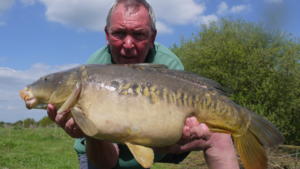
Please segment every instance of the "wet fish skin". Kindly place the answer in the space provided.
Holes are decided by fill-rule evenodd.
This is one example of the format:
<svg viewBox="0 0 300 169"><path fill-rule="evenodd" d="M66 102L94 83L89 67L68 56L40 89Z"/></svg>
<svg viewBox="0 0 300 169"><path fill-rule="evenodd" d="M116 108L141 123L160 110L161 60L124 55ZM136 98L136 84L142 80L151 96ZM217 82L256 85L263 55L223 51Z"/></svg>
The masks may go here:
<svg viewBox="0 0 300 169"><path fill-rule="evenodd" d="M34 108L41 107L47 103L51 103L58 107L70 101L67 101L76 85L81 87L78 87L79 94L72 112L74 118L84 132L91 137L115 142L126 143L132 151L139 151L144 152L143 148L135 148L135 145L141 145L149 147L160 147L174 144L180 139L185 118L189 116L196 116L199 121L207 124L212 131L228 133L232 135L243 163L246 169L262 169L267 167L267 159L263 146L273 146L281 143L283 139L279 132L268 122L261 117L231 101L225 94L221 86L217 83L211 80L186 72L171 70L166 69L162 67L142 65L129 65L125 66L115 65L86 65L69 70L49 75L42 78L25 89L21 92L21 96L27 104L28 108ZM32 104L34 99L37 100ZM135 153L141 155L141 153Z"/></svg>

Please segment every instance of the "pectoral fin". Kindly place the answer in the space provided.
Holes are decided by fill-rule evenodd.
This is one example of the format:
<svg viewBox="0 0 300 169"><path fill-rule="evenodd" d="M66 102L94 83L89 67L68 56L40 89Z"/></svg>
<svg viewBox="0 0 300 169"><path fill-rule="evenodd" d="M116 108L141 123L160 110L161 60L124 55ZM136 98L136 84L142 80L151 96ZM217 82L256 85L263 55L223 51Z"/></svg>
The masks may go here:
<svg viewBox="0 0 300 169"><path fill-rule="evenodd" d="M81 109L75 106L76 107L72 108L71 113L76 123L84 133L85 134L88 136L92 137L96 135L98 131L97 132L97 128L94 124L90 119L89 120Z"/></svg>
<svg viewBox="0 0 300 169"><path fill-rule="evenodd" d="M150 168L152 166L154 159L154 153L152 148L147 147L139 145L137 145L126 142L125 144L126 144L133 155L138 163L142 165L145 168Z"/></svg>
<svg viewBox="0 0 300 169"><path fill-rule="evenodd" d="M76 83L75 87L71 94L69 95L67 99L64 103L59 109L57 112L59 114L69 109L75 105L77 101L81 91L81 83L77 82L79 83Z"/></svg>

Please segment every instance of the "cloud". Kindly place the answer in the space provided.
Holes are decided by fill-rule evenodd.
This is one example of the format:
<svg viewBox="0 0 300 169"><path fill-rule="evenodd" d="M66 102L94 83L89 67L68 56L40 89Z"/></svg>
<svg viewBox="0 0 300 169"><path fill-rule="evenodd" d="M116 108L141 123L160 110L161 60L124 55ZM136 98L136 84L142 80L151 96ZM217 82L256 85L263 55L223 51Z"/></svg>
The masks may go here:
<svg viewBox="0 0 300 169"><path fill-rule="evenodd" d="M159 33L173 33L173 30L162 22L157 21L156 23L156 27Z"/></svg>
<svg viewBox="0 0 300 169"><path fill-rule="evenodd" d="M229 7L228 6L226 2L221 2L218 6L217 14L221 15L227 12Z"/></svg>
<svg viewBox="0 0 300 169"><path fill-rule="evenodd" d="M212 14L213 15L210 15L202 16L199 21L200 21L200 24L207 26L209 26L211 23L216 22L219 20L217 16Z"/></svg>
<svg viewBox="0 0 300 169"><path fill-rule="evenodd" d="M0 3L0 15L6 11L11 8L14 3L14 0L1 0Z"/></svg>
<svg viewBox="0 0 300 169"><path fill-rule="evenodd" d="M231 13L239 13L248 9L249 8L248 5L236 5L238 6L233 6L230 10Z"/></svg>
<svg viewBox="0 0 300 169"><path fill-rule="evenodd" d="M218 21L218 17L222 15L235 14L240 13L249 9L251 6L243 4L233 6L229 6L224 0L219 4L217 9L216 14L208 15L204 14L206 7L204 3L201 3L197 0L148 0L154 10L157 20L157 27L160 33L173 33L172 27L178 25L195 24L199 24L199 23L207 25L212 22ZM105 25L107 13L113 2L110 0L67 0L69 1L61 0L38 0L45 6L46 10L45 15L49 21L56 22L65 25L77 28L78 30L97 31L102 31ZM22 0L27 3L33 3L37 0Z"/></svg>
<svg viewBox="0 0 300 169"><path fill-rule="evenodd" d="M5 67L0 67L0 94L1 92L0 99L0 121L13 122L27 118L33 118L38 120L47 114L42 110L30 110L30 111L25 108L24 102L20 99L19 94L19 90L23 88L27 85L38 79L40 77L44 75L55 71L59 71L64 70L77 65L75 64L55 66L51 66L43 64L34 64L30 69L26 70L16 70L11 68Z"/></svg>
<svg viewBox="0 0 300 169"><path fill-rule="evenodd" d="M222 1L218 6L217 13L218 15L222 15L233 14L240 13L249 9L250 8L249 5L240 5L232 6L231 8L228 6L226 2Z"/></svg>
<svg viewBox="0 0 300 169"><path fill-rule="evenodd" d="M69 26L77 28L81 30L102 31L104 27L106 20L107 13L113 2L114 1L108 0L66 0L38 0L46 7L46 14L47 20ZM204 5L196 2L196 0L149 0L149 3L153 6L157 19L161 22L157 22L159 28L161 29L162 33L169 33L173 31L165 25L179 25L191 23L199 19L203 13L205 9ZM30 0L22 0L26 1L30 2Z"/></svg>
<svg viewBox="0 0 300 169"><path fill-rule="evenodd" d="M13 6L14 2L14 0L0 0L0 27L2 27L6 26L6 22L1 19L1 16Z"/></svg>
<svg viewBox="0 0 300 169"><path fill-rule="evenodd" d="M83 0L85 1L79 0L40 0L41 3L45 5L46 9L46 16L49 21L57 22L62 24L71 26L76 27L80 29L86 30L99 31L103 30L105 23L106 16L109 9L112 4L112 0Z"/></svg>
<svg viewBox="0 0 300 169"><path fill-rule="evenodd" d="M204 11L206 7L202 4L196 3L196 1L194 0L149 0L149 2L152 6L155 12L158 19L168 23L175 24L185 24L194 22Z"/></svg>

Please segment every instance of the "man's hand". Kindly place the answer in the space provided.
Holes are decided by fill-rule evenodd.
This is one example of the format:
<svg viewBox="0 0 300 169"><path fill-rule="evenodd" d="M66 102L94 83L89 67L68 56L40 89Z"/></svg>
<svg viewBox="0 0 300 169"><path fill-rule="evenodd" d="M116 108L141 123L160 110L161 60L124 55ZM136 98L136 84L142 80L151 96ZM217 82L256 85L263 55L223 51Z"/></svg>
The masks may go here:
<svg viewBox="0 0 300 169"><path fill-rule="evenodd" d="M85 136L83 132L81 130L77 125L72 117L70 119L69 116L70 111L62 112L61 114L57 114L57 110L56 109L52 104L48 104L47 110L48 116L48 117L58 125L64 129L67 134L74 138L81 138Z"/></svg>
<svg viewBox="0 0 300 169"><path fill-rule="evenodd" d="M186 119L184 128L183 129L183 134L181 140L175 145L163 148L159 148L158 151L168 153L174 153L176 154L191 151L203 150L205 157L207 163L210 169L239 169L237 158L231 137L229 134L219 133L214 133L210 132L208 127L203 123L199 123L195 117L190 117Z"/></svg>

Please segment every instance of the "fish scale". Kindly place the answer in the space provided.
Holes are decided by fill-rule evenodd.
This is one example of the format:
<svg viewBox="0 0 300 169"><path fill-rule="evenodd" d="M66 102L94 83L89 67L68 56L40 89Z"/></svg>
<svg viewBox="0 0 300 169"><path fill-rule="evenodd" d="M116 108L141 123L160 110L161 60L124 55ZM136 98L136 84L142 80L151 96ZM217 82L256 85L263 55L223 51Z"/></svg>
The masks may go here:
<svg viewBox="0 0 300 169"><path fill-rule="evenodd" d="M175 144L181 137L185 119L190 116L195 116L199 122L206 123L211 131L231 134L242 162L246 169L263 169L267 167L267 158L264 148L275 146L283 142L283 138L277 129L269 122L262 117L230 100L221 85L214 81L189 72L165 69L165 66L145 64L141 65L85 65L65 71L51 74L41 78L21 91L20 95L24 100L27 108L44 108L49 102L59 108L58 113L71 109L71 115L81 129L87 136L87 150L89 158L94 159L95 150L89 148L94 142L90 139L97 139L126 144L137 161L145 168L150 168L153 162L154 154L152 147L163 147Z"/></svg>

